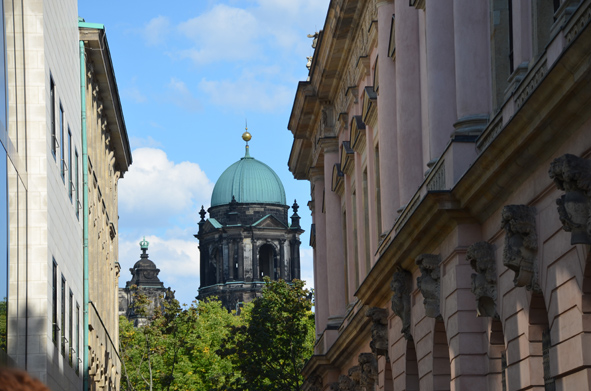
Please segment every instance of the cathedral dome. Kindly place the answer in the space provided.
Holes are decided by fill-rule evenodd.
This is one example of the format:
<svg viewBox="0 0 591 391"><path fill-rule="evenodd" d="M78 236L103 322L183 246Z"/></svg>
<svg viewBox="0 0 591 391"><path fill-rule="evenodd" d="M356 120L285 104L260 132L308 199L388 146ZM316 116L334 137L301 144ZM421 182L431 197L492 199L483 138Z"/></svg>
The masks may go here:
<svg viewBox="0 0 591 391"><path fill-rule="evenodd" d="M224 171L216 183L212 194L211 203L212 207L231 203L233 196L238 203L265 203L286 205L286 199L284 187L278 175L267 165L251 157L249 153L247 144L246 149L246 155Z"/></svg>

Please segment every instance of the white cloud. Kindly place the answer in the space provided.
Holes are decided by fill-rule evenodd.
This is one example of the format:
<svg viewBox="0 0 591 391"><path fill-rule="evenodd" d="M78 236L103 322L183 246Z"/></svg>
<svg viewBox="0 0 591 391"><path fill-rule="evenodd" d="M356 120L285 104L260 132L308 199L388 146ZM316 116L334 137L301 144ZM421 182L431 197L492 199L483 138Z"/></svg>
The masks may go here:
<svg viewBox="0 0 591 391"><path fill-rule="evenodd" d="M167 100L171 102L177 106L187 111L192 112L199 111L201 108L201 104L198 99L193 96L184 82L173 77L170 81L166 86L167 91Z"/></svg>
<svg viewBox="0 0 591 391"><path fill-rule="evenodd" d="M141 226L150 229L161 228L167 222L194 212L199 205L203 204L207 205L213 188L213 184L197 164L189 161L178 163L169 160L165 152L160 149L143 147L136 149L132 152L134 161L129 171L120 182L119 197L120 213L125 220L125 225L129 227L133 226L137 227Z"/></svg>
<svg viewBox="0 0 591 391"><path fill-rule="evenodd" d="M191 58L196 64L205 64L223 60L230 61L252 59L260 53L259 45L256 41L261 32L259 23L249 11L239 8L231 7L220 3L207 12L180 24L177 29L184 35L195 43L195 47L181 51L181 56Z"/></svg>
<svg viewBox="0 0 591 391"><path fill-rule="evenodd" d="M287 86L275 83L269 80L263 80L250 73L243 73L238 79L212 80L202 79L198 88L209 96L209 101L217 105L231 107L231 109L270 112L286 109L290 106L293 100L293 89Z"/></svg>
<svg viewBox="0 0 591 391"><path fill-rule="evenodd" d="M168 35L170 31L170 22L168 18L163 16L159 16L150 20L141 31L143 37L145 41L148 46L154 46L165 42L165 40Z"/></svg>
<svg viewBox="0 0 591 391"><path fill-rule="evenodd" d="M137 149L135 148L148 147L157 148L162 146L162 144L158 141L157 141L150 136L145 137L147 138L137 137L132 137L134 136L130 137L130 143L132 148Z"/></svg>
<svg viewBox="0 0 591 391"><path fill-rule="evenodd" d="M300 262L301 280L306 281L306 289L314 289L313 260L313 249L310 247L300 247Z"/></svg>

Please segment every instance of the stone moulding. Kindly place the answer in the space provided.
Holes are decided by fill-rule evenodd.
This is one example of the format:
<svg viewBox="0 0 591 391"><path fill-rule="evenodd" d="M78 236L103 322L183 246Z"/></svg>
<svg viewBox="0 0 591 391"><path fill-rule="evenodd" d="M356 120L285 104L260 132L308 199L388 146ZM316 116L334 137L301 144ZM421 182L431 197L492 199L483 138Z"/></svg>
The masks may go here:
<svg viewBox="0 0 591 391"><path fill-rule="evenodd" d="M549 171L549 175L559 189L566 193L556 200L561 223L563 224L563 229L567 232L571 232L571 244L591 244L591 160L584 159L571 154L566 154L552 161Z"/></svg>
<svg viewBox="0 0 591 391"><path fill-rule="evenodd" d="M407 340L413 339L410 332L411 314L411 306L410 297L412 289L412 274L401 268L399 266L394 274L390 286L393 293L391 301L391 307L395 315L399 317L402 321L403 326L401 332Z"/></svg>
<svg viewBox="0 0 591 391"><path fill-rule="evenodd" d="M466 259L476 273L471 275L472 281L471 291L476 296L477 308L477 316L498 318L498 314L496 309L497 293L497 279L494 253L494 249L492 245L485 241L473 243L467 250Z"/></svg>
<svg viewBox="0 0 591 391"><path fill-rule="evenodd" d="M439 267L441 259L439 255L431 254L421 254L414 260L421 272L421 276L417 277L417 285L422 294L424 299L425 313L427 317L436 318L441 318L440 307L440 271Z"/></svg>
<svg viewBox="0 0 591 391"><path fill-rule="evenodd" d="M372 339L370 343L370 348L375 355L386 356L388 355L388 311L385 309L377 307L371 307L366 312L366 316L372 320L371 333Z"/></svg>
<svg viewBox="0 0 591 391"><path fill-rule="evenodd" d="M514 283L516 287L525 287L529 290L539 290L537 281L536 256L538 247L537 242L536 224L535 217L536 212L535 208L525 205L506 205L502 211L502 227L505 231L505 240L503 254L503 264L507 267L515 272Z"/></svg>

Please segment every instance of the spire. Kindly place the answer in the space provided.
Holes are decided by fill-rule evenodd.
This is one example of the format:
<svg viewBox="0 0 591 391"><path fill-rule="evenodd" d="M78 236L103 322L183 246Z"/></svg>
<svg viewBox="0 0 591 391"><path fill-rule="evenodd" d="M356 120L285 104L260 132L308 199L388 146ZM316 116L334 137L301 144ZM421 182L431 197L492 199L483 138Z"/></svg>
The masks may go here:
<svg viewBox="0 0 591 391"><path fill-rule="evenodd" d="M245 156L246 158L250 158L251 157L249 153L249 147L248 142L251 140L252 136L248 131L247 123L245 119L245 131L242 136L243 139L246 143L245 152Z"/></svg>

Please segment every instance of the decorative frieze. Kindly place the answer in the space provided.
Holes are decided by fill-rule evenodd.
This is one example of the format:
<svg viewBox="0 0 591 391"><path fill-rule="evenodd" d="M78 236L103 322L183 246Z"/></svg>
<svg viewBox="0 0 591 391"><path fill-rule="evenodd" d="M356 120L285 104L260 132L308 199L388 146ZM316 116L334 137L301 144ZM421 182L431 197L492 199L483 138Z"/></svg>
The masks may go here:
<svg viewBox="0 0 591 391"><path fill-rule="evenodd" d="M503 264L507 267L515 272L514 284L518 287L525 287L528 289L538 290L536 265L537 239L535 215L535 208L525 205L508 205L503 208L502 215L502 227L505 231L505 241L503 253Z"/></svg>
<svg viewBox="0 0 591 391"><path fill-rule="evenodd" d="M426 316L433 318L441 318L440 307L440 271L439 267L440 261L440 256L433 254L421 254L414 260L421 272L421 276L417 277L417 285L423 296Z"/></svg>
<svg viewBox="0 0 591 391"><path fill-rule="evenodd" d="M473 243L467 250L466 258L472 268L477 273L471 275L472 281L472 285L471 289L476 297L478 316L498 318L498 314L496 310L497 291L496 286L497 282L497 278L494 253L494 249L492 245L485 241Z"/></svg>
<svg viewBox="0 0 591 391"><path fill-rule="evenodd" d="M556 200L559 214L564 230L571 233L571 244L591 244L591 160L584 159L571 154L565 154L552 162L550 166L549 173L550 178L553 179L558 189L565 191L565 194Z"/></svg>
<svg viewBox="0 0 591 391"><path fill-rule="evenodd" d="M412 288L412 277L411 273L399 267L393 275L390 287L393 293L391 301L391 304L394 314L400 318L403 326L401 332L407 340L413 339L410 332L411 316L411 307L410 296Z"/></svg>
<svg viewBox="0 0 591 391"><path fill-rule="evenodd" d="M388 311L385 309L377 307L371 307L366 312L366 316L372 320L371 333L372 339L370 343L370 348L375 355L387 356L388 348Z"/></svg>

